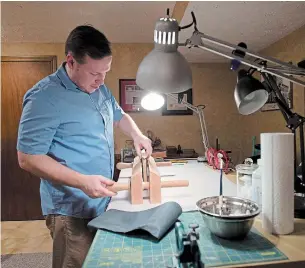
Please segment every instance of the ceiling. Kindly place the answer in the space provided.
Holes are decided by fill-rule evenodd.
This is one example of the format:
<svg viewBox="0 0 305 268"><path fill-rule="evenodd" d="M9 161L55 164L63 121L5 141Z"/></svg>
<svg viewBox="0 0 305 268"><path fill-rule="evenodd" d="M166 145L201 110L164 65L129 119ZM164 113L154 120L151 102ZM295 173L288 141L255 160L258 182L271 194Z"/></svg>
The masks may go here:
<svg viewBox="0 0 305 268"><path fill-rule="evenodd" d="M192 21L190 11L194 11L197 21L198 30L209 35L234 44L245 42L251 50L258 51L277 41L305 24L305 2L248 1L244 2L216 1L194 1L186 2L164 1L109 1L76 2L72 1L36 2L1 2L1 41L5 43L22 42L64 43L69 31L79 24L90 24L103 31L112 43L153 43L153 31L156 20L166 15L166 9L170 8L171 13L178 14L181 26L188 24ZM188 49L184 47L178 48L190 62L210 62L225 61L222 57L197 49ZM179 42L183 43L186 39L192 36L193 27L180 31Z"/></svg>

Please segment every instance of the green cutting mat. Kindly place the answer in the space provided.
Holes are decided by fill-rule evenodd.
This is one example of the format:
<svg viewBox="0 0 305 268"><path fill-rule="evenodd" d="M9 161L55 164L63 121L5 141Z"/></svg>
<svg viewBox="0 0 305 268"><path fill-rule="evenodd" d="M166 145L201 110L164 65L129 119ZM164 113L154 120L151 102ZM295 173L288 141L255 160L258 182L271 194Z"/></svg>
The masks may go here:
<svg viewBox="0 0 305 268"><path fill-rule="evenodd" d="M150 268L154 267L159 268L164 268L171 264L171 259L174 255L176 250L176 241L174 229L172 229L162 240L158 241L145 233L133 232L135 233L123 234L114 233L102 230L97 231L95 238L86 258L83 268L107 267L124 268L132 268L141 267ZM211 234L205 225L200 213L196 212L190 212L182 213L179 218L184 225L186 231L188 231L188 227L190 223L195 223L199 224L199 231L200 237L199 241L201 254L205 267L218 266L259 262L263 262L289 259L269 241L265 238L253 227L247 237L241 241L232 241L219 238Z"/></svg>

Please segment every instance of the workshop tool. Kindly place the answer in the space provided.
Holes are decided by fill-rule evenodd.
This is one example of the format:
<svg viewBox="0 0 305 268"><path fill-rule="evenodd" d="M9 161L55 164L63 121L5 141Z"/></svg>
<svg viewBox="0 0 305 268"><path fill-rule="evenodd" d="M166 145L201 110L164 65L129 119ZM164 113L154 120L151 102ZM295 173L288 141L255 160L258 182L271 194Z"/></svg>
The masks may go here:
<svg viewBox="0 0 305 268"><path fill-rule="evenodd" d="M188 186L189 182L186 180L178 180L176 181L161 181L161 188L165 188L180 187L184 187ZM127 190L129 190L131 189L131 185L127 183L115 183L114 185L107 188L108 189L115 192ZM150 183L148 182L143 182L142 185L142 189L145 190L149 190L150 186Z"/></svg>
<svg viewBox="0 0 305 268"><path fill-rule="evenodd" d="M130 194L130 199L132 204L143 204L143 190L148 190L149 194L150 203L154 204L161 203L161 188L176 187L186 187L190 184L188 180L179 180L161 181L161 176L159 172L157 167L162 166L170 166L172 162L155 162L153 157L149 156L148 158L144 156L144 152L142 151L142 157L136 156L134 159L133 163L118 163L116 167L120 169L125 168L130 168L132 164L132 174L129 183L116 183L115 182L113 186L107 187L111 190L115 192L125 190L129 190Z"/></svg>
<svg viewBox="0 0 305 268"><path fill-rule="evenodd" d="M98 229L82 268L112 267L110 268L126 267L165 268L172 265L172 260L176 253L176 239L175 228L173 228L160 240L155 238L150 234L143 232L119 233ZM272 243L253 227L247 236L241 241L223 239L211 234L199 211L194 211L190 212L183 212L178 219L186 227L193 223L199 224L198 231L200 238L197 242L200 250L202 263L207 267L217 267L229 265L232 267L239 265L264 262L287 260L288 258Z"/></svg>
<svg viewBox="0 0 305 268"><path fill-rule="evenodd" d="M179 220L175 224L175 233L177 253L172 259L173 263L172 265L168 266L168 268L204 268L204 264L201 260L201 255L198 241L199 239L199 233L195 230L200 227L198 224L189 224L190 232L186 233L183 225Z"/></svg>
<svg viewBox="0 0 305 268"><path fill-rule="evenodd" d="M120 162L116 164L117 169L122 170L122 169L133 168L133 163L126 163ZM157 167L170 166L172 166L172 161L157 162L155 161Z"/></svg>
<svg viewBox="0 0 305 268"><path fill-rule="evenodd" d="M121 161L125 163L130 163L132 162L134 158L136 153L135 149L131 148L122 148L121 151Z"/></svg>
<svg viewBox="0 0 305 268"><path fill-rule="evenodd" d="M223 167L223 171L226 175L230 170L229 165L230 161L229 157L226 151L222 150L218 150L212 147L207 150L207 160L209 165L213 167L213 169L217 169L220 170L220 162L218 157L217 156L218 154L222 154Z"/></svg>

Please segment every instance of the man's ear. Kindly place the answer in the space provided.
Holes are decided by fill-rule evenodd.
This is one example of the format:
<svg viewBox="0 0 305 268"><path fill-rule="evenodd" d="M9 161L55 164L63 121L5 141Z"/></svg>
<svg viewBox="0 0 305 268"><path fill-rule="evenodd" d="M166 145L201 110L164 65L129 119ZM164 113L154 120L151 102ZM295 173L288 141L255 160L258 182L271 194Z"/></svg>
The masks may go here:
<svg viewBox="0 0 305 268"><path fill-rule="evenodd" d="M69 68L72 69L75 63L75 61L73 57L69 52L66 58L66 61Z"/></svg>

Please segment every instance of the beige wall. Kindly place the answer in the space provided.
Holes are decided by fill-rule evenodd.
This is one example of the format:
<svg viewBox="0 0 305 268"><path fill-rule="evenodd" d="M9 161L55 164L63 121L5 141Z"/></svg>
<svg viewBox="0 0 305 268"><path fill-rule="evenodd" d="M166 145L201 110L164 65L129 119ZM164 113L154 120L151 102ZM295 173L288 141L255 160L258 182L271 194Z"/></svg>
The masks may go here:
<svg viewBox="0 0 305 268"><path fill-rule="evenodd" d="M191 64L194 82L193 91L193 100L195 105L206 104L205 114L210 142L214 147L216 137L218 137L221 147L226 150L232 150L233 162L238 163L243 161L245 157L251 154L251 138L254 134L259 138L260 132L288 131L285 127L285 123L280 112L261 112L248 116L239 116L234 103L233 93L237 75L228 70L228 64ZM160 112L144 112L131 115L143 132L150 130L161 139L164 145L180 145L184 148L194 148L198 153L203 153L203 147L201 142L199 122L197 116L161 116ZM112 69L107 76L106 82L118 101L119 95L119 86L118 79L123 78L135 78L138 66L142 59L153 47L149 44L113 44L113 62ZM286 61L296 62L305 57L305 27L297 31L263 51L264 54L274 56ZM2 44L2 56L57 55L59 65L64 59L64 44L26 44ZM304 114L304 90L297 86L294 91L294 103L297 112ZM124 146L125 140L129 138L116 130L115 139L117 153Z"/></svg>

